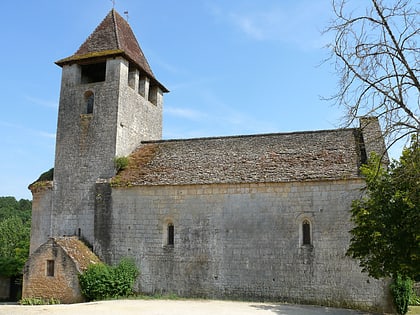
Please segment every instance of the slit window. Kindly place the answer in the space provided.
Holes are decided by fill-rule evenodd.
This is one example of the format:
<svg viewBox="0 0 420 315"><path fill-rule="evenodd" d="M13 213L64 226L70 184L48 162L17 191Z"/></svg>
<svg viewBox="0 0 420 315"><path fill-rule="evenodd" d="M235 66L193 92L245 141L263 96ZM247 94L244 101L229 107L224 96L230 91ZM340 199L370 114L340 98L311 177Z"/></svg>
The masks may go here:
<svg viewBox="0 0 420 315"><path fill-rule="evenodd" d="M136 80L137 82L136 78L138 78L138 72L134 65L131 62L129 65L128 80L128 84L131 88L136 89Z"/></svg>
<svg viewBox="0 0 420 315"><path fill-rule="evenodd" d="M149 91L148 99L152 104L157 105L158 91L158 87L156 86L150 86Z"/></svg>
<svg viewBox="0 0 420 315"><path fill-rule="evenodd" d="M47 260L46 265L46 275L50 277L54 277L55 271L55 261L53 260Z"/></svg>
<svg viewBox="0 0 420 315"><path fill-rule="evenodd" d="M308 220L304 220L302 223L302 245L311 245L311 226L309 221Z"/></svg>
<svg viewBox="0 0 420 315"><path fill-rule="evenodd" d="M174 244L174 226L171 222L169 225L168 223L167 232L168 236L167 245L169 246L173 246Z"/></svg>
<svg viewBox="0 0 420 315"><path fill-rule="evenodd" d="M94 95L92 91L89 91L85 92L84 96L86 111L87 114L91 114L93 113L94 101Z"/></svg>
<svg viewBox="0 0 420 315"><path fill-rule="evenodd" d="M90 83L101 82L105 81L106 69L106 64L107 63L104 62L100 63L86 65L82 65L81 78L81 83L84 84Z"/></svg>
<svg viewBox="0 0 420 315"><path fill-rule="evenodd" d="M144 76L139 79L139 84L138 93L143 96L143 97L148 99L149 87L149 79L145 76Z"/></svg>

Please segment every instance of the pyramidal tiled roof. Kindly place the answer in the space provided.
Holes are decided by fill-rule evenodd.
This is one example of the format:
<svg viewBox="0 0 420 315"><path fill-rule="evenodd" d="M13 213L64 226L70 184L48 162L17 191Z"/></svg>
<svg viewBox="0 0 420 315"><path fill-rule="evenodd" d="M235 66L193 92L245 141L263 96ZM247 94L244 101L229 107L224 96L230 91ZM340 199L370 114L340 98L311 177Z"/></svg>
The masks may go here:
<svg viewBox="0 0 420 315"><path fill-rule="evenodd" d="M113 9L112 9L104 19L80 47L72 56L62 59L55 63L61 66L70 63L83 61L88 59L122 55L133 63L151 79L156 83L167 93L167 89L157 81L130 26L124 18Z"/></svg>

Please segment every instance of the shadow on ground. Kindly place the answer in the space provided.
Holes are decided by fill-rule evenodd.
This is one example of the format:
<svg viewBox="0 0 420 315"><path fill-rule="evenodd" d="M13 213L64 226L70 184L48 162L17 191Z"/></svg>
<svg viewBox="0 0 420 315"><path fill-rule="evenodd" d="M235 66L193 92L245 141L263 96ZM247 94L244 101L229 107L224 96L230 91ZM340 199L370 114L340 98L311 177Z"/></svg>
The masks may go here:
<svg viewBox="0 0 420 315"><path fill-rule="evenodd" d="M313 306L298 305L286 304L273 304L271 305L251 305L251 307L261 310L271 311L275 314L280 315L326 315L324 314L333 315L374 315L376 314L359 311L344 309L331 308L327 307Z"/></svg>

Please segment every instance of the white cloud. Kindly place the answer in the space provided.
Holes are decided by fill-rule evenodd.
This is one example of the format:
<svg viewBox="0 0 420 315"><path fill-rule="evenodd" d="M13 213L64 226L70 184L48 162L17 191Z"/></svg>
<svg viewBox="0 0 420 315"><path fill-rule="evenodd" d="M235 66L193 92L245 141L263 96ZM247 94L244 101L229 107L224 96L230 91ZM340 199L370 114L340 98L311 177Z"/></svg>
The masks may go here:
<svg viewBox="0 0 420 315"><path fill-rule="evenodd" d="M28 96L26 96L25 99L29 102L36 105L44 107L53 108L55 109L58 108L58 102L56 101L46 100L34 97Z"/></svg>
<svg viewBox="0 0 420 315"><path fill-rule="evenodd" d="M50 133L42 131L38 131L38 133L40 136L52 139L55 139L56 138L56 134L54 133Z"/></svg>
<svg viewBox="0 0 420 315"><path fill-rule="evenodd" d="M271 122L254 116L227 104L215 93L208 89L202 87L200 94L200 109L198 110L193 107L165 107L164 114L168 116L166 122L167 126L164 128L165 138L182 138L231 135L275 132L277 127Z"/></svg>
<svg viewBox="0 0 420 315"><path fill-rule="evenodd" d="M204 119L206 116L206 114L198 111L196 110L185 108L169 107L165 107L164 112L164 114L168 114L169 115L187 119L189 120L198 121Z"/></svg>
<svg viewBox="0 0 420 315"><path fill-rule="evenodd" d="M247 35L252 38L258 40L263 40L267 38L268 34L264 29L263 25L258 25L258 24L255 17L237 14L233 12L230 16L230 17L234 24Z"/></svg>
<svg viewBox="0 0 420 315"><path fill-rule="evenodd" d="M0 126L5 127L10 131L10 129L18 130L19 131L25 134L30 135L37 135L41 137L52 139L56 139L56 134L30 128L28 128L22 125L8 122L4 121L0 121Z"/></svg>
<svg viewBox="0 0 420 315"><path fill-rule="evenodd" d="M308 49L319 48L323 46L326 40L322 38L321 31L326 25L331 13L331 9L329 0L320 0L316 1L308 0L302 0L291 3L289 2L279 2L270 7L263 7L251 8L237 7L229 12L224 12L213 8L210 12L220 18L224 13L223 19L227 22L231 24L244 34L253 40L262 41L281 41L287 43L296 45L302 49Z"/></svg>

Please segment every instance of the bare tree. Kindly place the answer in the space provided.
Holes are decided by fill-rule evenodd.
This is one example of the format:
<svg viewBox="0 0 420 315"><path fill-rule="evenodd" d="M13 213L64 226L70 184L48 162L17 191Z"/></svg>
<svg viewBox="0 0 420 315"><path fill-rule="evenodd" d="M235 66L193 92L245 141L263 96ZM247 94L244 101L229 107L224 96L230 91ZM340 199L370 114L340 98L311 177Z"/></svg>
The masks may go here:
<svg viewBox="0 0 420 315"><path fill-rule="evenodd" d="M350 8L351 1L341 0L331 0L335 17L325 32L334 35L334 41L327 47L332 51L329 60L335 61L335 69L339 77L338 92L330 98L346 110L344 120L346 125L352 124L354 120L361 116L377 116L381 121L389 146L411 134L420 133L420 85L419 81L420 67L420 50L418 43L420 32L420 2L416 0L378 0L362 1L369 7L361 9L356 7Z"/></svg>

